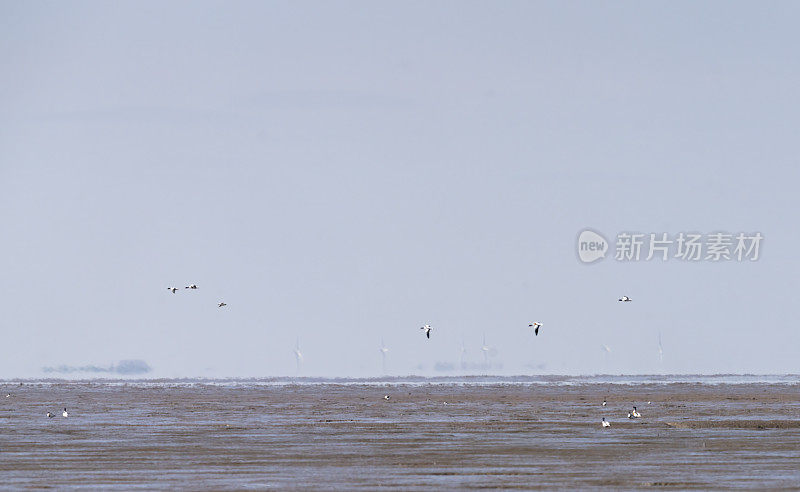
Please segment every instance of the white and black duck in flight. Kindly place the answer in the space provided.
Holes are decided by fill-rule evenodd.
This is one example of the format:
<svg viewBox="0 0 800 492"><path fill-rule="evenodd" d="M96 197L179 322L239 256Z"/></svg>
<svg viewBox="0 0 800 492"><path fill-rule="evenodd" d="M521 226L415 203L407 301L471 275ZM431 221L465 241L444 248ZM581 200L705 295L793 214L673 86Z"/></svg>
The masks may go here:
<svg viewBox="0 0 800 492"><path fill-rule="evenodd" d="M424 330L425 334L429 340L430 338L430 334L433 328L428 324L427 324L420 328L420 329Z"/></svg>
<svg viewBox="0 0 800 492"><path fill-rule="evenodd" d="M539 329L542 325L542 323L536 322L529 324L529 327L535 328L534 329L535 336L538 336L538 333Z"/></svg>

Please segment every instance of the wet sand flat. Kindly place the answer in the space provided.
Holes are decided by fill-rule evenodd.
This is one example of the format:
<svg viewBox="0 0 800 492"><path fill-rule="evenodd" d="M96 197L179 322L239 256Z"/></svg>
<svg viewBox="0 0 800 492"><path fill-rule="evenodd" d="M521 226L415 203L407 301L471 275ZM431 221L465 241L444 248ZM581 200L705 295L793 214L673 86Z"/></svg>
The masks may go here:
<svg viewBox="0 0 800 492"><path fill-rule="evenodd" d="M503 384L304 384L300 385L134 384L84 383L0 383L0 488L20 489L57 488L237 490L242 489L322 490L547 489L557 488L800 489L800 386L773 384L647 384L631 385L587 384L570 386ZM632 421L625 417L634 404L643 416ZM602 416L611 422L611 429L601 429ZM60 417L64 405L70 410L69 419ZM47 419L47 410L58 416Z"/></svg>

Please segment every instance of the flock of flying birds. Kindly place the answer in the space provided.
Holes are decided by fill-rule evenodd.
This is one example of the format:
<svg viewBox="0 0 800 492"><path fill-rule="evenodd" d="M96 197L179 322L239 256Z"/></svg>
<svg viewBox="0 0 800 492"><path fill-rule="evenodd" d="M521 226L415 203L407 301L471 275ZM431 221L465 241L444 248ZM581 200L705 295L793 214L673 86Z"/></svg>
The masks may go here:
<svg viewBox="0 0 800 492"><path fill-rule="evenodd" d="M424 333L429 340L431 336L431 331L434 329L428 324L426 324L420 328ZM535 336L538 336L539 330L543 323L537 322L533 322L528 325L529 327L534 329ZM630 302L633 300L627 296L623 296L617 300L623 302ZM167 290L171 291L174 295L179 289L176 287L172 286L167 288ZM191 284L184 287L184 289L193 289L193 290L198 288L196 284ZM218 307L221 308L227 306L226 302L221 301L218 303ZM381 351L385 353L385 351L382 347Z"/></svg>
<svg viewBox="0 0 800 492"><path fill-rule="evenodd" d="M543 323L537 322L533 322L528 325L529 327L534 329L535 336L538 336L539 330ZM433 329L429 324L426 324L419 329L424 330L424 333L429 340ZM627 296L623 296L617 300L623 302L629 302L633 300ZM190 289L194 290L198 289L197 284L191 284L184 287L184 289ZM179 289L176 287L172 286L167 288L167 290L171 291L174 295ZM226 302L221 301L218 303L218 307L221 308L227 306Z"/></svg>
<svg viewBox="0 0 800 492"><path fill-rule="evenodd" d="M192 284L185 286L184 289L190 289L194 290L198 289L197 285L195 284ZM167 290L171 291L174 295L179 289L177 287L171 286L172 287L167 287ZM228 305L224 302L220 301L217 306L220 308L227 306Z"/></svg>
<svg viewBox="0 0 800 492"><path fill-rule="evenodd" d="M538 337L539 329L544 325L540 322L533 322L528 325L529 328L533 328L534 335ZM430 339L433 328L430 324L426 324L419 329L424 331L426 338ZM299 340L298 342L298 346L295 350L295 354L298 360L298 366L302 357L299 351ZM619 302L632 302L631 298L627 296L623 296L618 299ZM186 289L195 290L199 287L195 284L189 284L183 288ZM386 352L388 352L388 349L384 347L383 342L382 342L380 350L385 359ZM177 287L171 286L166 289L174 294L179 290ZM221 301L217 304L219 308L227 306L225 302ZM607 346L604 345L604 349L609 352L611 351ZM659 341L659 351L661 356L660 339Z"/></svg>
<svg viewBox="0 0 800 492"><path fill-rule="evenodd" d="M529 327L534 329L535 336L538 336L539 330L543 323L537 322L533 322L528 325ZM430 335L433 328L428 324L426 324L419 329L423 330L427 338L430 339ZM620 302L630 302L633 300L627 296L623 296L617 300ZM608 350L607 346L605 350Z"/></svg>

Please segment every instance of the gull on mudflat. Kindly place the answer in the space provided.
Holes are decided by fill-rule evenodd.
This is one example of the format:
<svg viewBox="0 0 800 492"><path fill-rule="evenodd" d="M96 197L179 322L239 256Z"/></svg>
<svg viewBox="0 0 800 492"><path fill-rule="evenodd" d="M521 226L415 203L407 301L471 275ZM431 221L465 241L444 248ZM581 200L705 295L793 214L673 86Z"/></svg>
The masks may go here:
<svg viewBox="0 0 800 492"><path fill-rule="evenodd" d="M390 398L390 396L389 395L385 395L383 398L383 399L388 401Z"/></svg>
<svg viewBox="0 0 800 492"><path fill-rule="evenodd" d="M427 324L420 328L420 329L424 330L425 334L429 340L430 338L430 333L433 328L428 324Z"/></svg>
<svg viewBox="0 0 800 492"><path fill-rule="evenodd" d="M66 407L65 407L62 413L62 416L66 418L67 416L68 418L68 413Z"/></svg>
<svg viewBox="0 0 800 492"><path fill-rule="evenodd" d="M601 405L605 407L607 405L607 401L604 399L602 403L603 404Z"/></svg>
<svg viewBox="0 0 800 492"><path fill-rule="evenodd" d="M49 418L53 418L54 416L55 415L50 412L47 412L46 416Z"/></svg>
<svg viewBox="0 0 800 492"><path fill-rule="evenodd" d="M605 428L609 428L610 426L610 422L606 421L604 417L602 419L602 427Z"/></svg>
<svg viewBox="0 0 800 492"><path fill-rule="evenodd" d="M535 337L536 336L538 336L538 333L539 329L542 325L543 324L538 322L534 322L530 324L527 326L534 328Z"/></svg>
<svg viewBox="0 0 800 492"><path fill-rule="evenodd" d="M622 297L618 299L618 301L623 302L630 302L633 300L627 296L622 296Z"/></svg>

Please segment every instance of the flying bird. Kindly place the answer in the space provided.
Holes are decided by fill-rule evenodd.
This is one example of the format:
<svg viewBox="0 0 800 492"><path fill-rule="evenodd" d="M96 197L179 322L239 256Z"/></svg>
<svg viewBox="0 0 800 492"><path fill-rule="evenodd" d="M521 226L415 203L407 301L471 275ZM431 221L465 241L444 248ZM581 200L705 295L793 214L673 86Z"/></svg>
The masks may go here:
<svg viewBox="0 0 800 492"><path fill-rule="evenodd" d="M420 329L424 330L425 334L429 340L430 338L430 333L433 328L429 325L427 324L420 328Z"/></svg>
<svg viewBox="0 0 800 492"><path fill-rule="evenodd" d="M222 308L223 307L228 305L224 302L220 302L219 304L218 302L218 307Z"/></svg>
<svg viewBox="0 0 800 492"><path fill-rule="evenodd" d="M618 301L623 302L630 302L633 300L627 296L622 296L622 297L618 299Z"/></svg>
<svg viewBox="0 0 800 492"><path fill-rule="evenodd" d="M538 336L539 327L542 326L542 323L536 322L529 324L529 327L535 328L534 329L535 336Z"/></svg>
<svg viewBox="0 0 800 492"><path fill-rule="evenodd" d="M609 428L610 426L610 422L606 421L604 417L602 419L602 427L605 428Z"/></svg>
<svg viewBox="0 0 800 492"><path fill-rule="evenodd" d="M185 286L185 289L196 289L198 288L196 284L191 284L187 286Z"/></svg>

